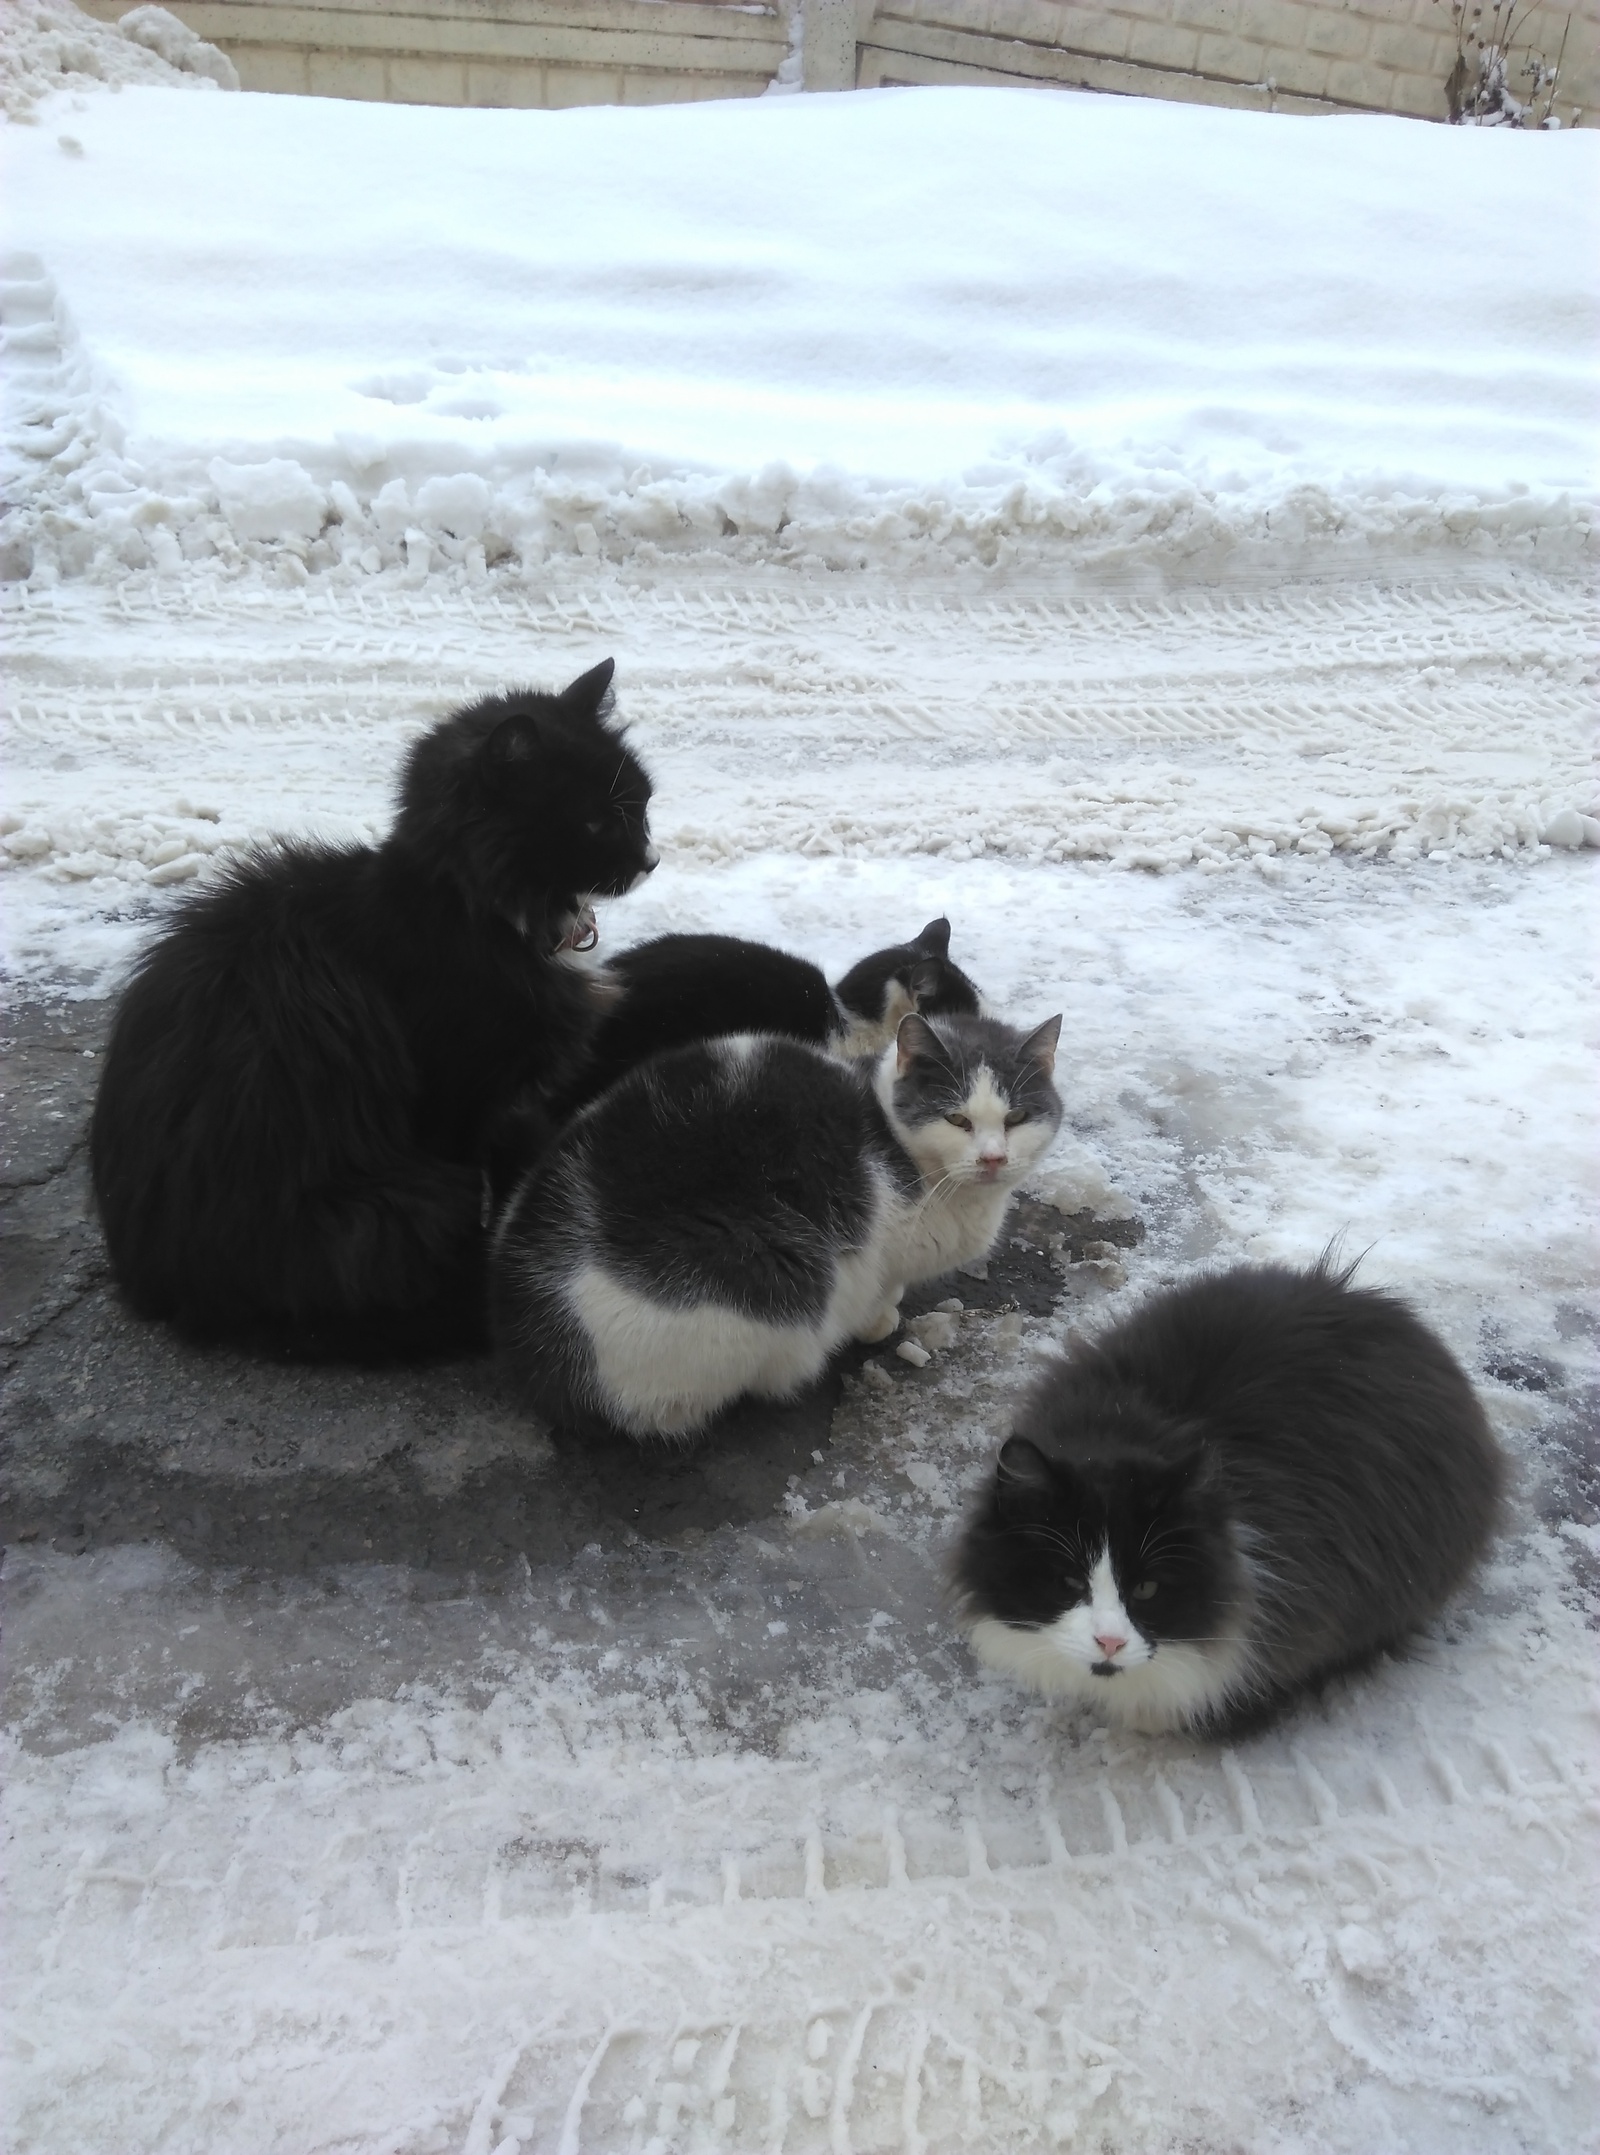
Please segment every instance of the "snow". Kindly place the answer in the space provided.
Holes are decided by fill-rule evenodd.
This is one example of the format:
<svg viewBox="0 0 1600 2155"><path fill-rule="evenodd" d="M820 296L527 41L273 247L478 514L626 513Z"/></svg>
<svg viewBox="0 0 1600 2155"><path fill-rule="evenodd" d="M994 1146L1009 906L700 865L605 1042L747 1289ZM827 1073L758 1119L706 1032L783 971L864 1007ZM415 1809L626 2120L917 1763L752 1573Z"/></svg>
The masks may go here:
<svg viewBox="0 0 1600 2155"><path fill-rule="evenodd" d="M664 1583L627 1547L451 1589L387 1563L280 1580L202 1573L154 1549L12 1556L9 1939L16 1969L10 2144L262 2151L642 2150L1070 2146L1325 2151L1564 2155L1585 2143L1596 2095L1589 2023L1594 1660L1562 1489L1549 1491L1551 1405L1483 1372L1531 1356L1592 1385L1594 853L1482 860L1253 855L1220 874L1137 875L1069 862L765 849L710 863L685 848L604 917L606 947L674 925L769 934L838 968L878 940L948 909L958 955L1001 1006L1030 1021L1062 1007L1069 1135L1041 1181L1064 1202L1141 1215L1151 1238L1106 1271L1107 1308L1200 1261L1368 1248L1364 1276L1408 1292L1475 1371L1522 1474L1516 1530L1480 1589L1417 1653L1236 1754L1102 1737L977 1672L955 1646L937 1589L941 1548L1032 1355L1060 1329L954 1311L854 1394L830 1446L775 1517L682 1546ZM185 831L378 820L395 745L437 689L439 620L372 614L351 648L298 592L226 609L201 582L187 630L180 603L33 600L33 627L85 700L55 735L68 783L132 816L191 771ZM739 640L791 678L790 638L845 642L821 607L774 636L758 590L685 626L688 593L647 582L587 600L641 654L674 618L649 727L668 831L687 797L720 821L758 764L781 797L793 747L843 810L865 785L933 804L958 782L973 743L859 738L836 764L758 688L741 723L698 702ZM102 984L149 926L124 880L37 880L33 978ZM170 729L138 730L96 700L101 669L186 666L186 632L257 673L237 729L175 699ZM542 614L471 640L486 669L517 645L560 679L602 647L591 618ZM989 620L906 606L899 644L942 634L956 700L988 651ZM1107 603L1096 624L1108 657L1137 651L1151 607ZM1398 597L1388 632L1425 656L1436 617ZM1267 641L1285 625L1282 594L1231 595ZM343 1472L337 1428L307 1437L306 1464ZM858 610L858 653L886 610Z"/></svg>
<svg viewBox="0 0 1600 2155"><path fill-rule="evenodd" d="M604 949L672 927L738 929L844 964L947 910L956 959L1021 1020L1061 1011L1067 1126L1039 1188L1148 1235L1073 1266L1055 1319L944 1304L850 1385L828 1441L758 1515L665 1539L625 1534L483 1577L374 1560L278 1573L191 1565L163 1540L7 1553L7 2146L232 2155L676 2155L1072 2147L1160 2155L1567 2155L1594 2142L1594 1512L1574 1465L1600 1376L1593 1085L1596 889L1592 177L1586 140L975 91L794 98L686 111L454 114L132 88L86 100L10 133L4 312L23 495L9 542L6 941L24 995L106 994L170 897L259 831L376 832L403 742L462 697L618 657L619 706L656 777L660 872L603 913ZM1038 1352L1200 1262L1315 1256L1333 1237L1420 1308L1472 1370L1519 1471L1514 1522L1478 1585L1410 1654L1235 1750L1110 1735L975 1668L952 1633L939 1578L948 1536ZM373 1379L337 1396L316 1392L297 1473L359 1479L393 1441ZM190 1415L154 1439L202 1485L232 1442L264 1507L299 1485L256 1438ZM503 1440L467 1414L418 1457L442 1503ZM528 1472L560 1472L542 1433L518 1427ZM97 1406L86 1354L70 1411Z"/></svg>
<svg viewBox="0 0 1600 2155"><path fill-rule="evenodd" d="M1594 612L1583 584L1499 572L1384 590L1341 584L1068 599L1011 580L988 594L934 582L706 573L672 562L621 574L575 563L528 587L406 591L380 580L275 593L202 564L177 577L135 578L110 606L93 586L63 585L23 600L9 617L11 771L0 827L9 958L17 976L109 987L162 889L192 880L229 848L280 827L366 835L383 828L398 754L420 722L520 677L568 678L613 653L623 708L658 782L653 827L670 863L724 870L778 856L924 865L940 887L971 861L1038 869L1079 861L1234 878L1328 857L1433 863L1507 857L1529 863L1600 834L1600 801L1588 743L1594 700ZM470 496L440 512L466 521Z"/></svg>
<svg viewBox="0 0 1600 2155"><path fill-rule="evenodd" d="M688 551L785 562L1039 562L1058 572L1191 572L1289 547L1361 561L1503 545L1554 564L1586 558L1595 503L1596 147L1585 131L1530 140L1381 119L1299 119L1043 91L929 90L551 113L463 111L133 88L74 113L70 157L50 124L7 134L10 306L33 331L11 389L29 495L13 544L20 573L42 577L278 557L319 574L480 575L491 565ZM278 524L214 466L298 464L294 514ZM481 480L461 530L432 482ZM314 490L330 523L308 532Z"/></svg>
<svg viewBox="0 0 1600 2155"><path fill-rule="evenodd" d="M124 1728L84 1757L36 1762L12 1808L64 1905L46 1982L24 2022L55 2074L29 2071L31 2145L120 2145L148 2119L170 2148L550 2149L1111 2146L1302 2150L1579 2148L1593 2120L1572 2044L1591 1957L1575 1924L1555 1966L1542 1910L1588 1884L1569 1867L1585 1827L1583 1715L1558 1695L1579 1687L1587 1644L1554 1590L1491 1645L1479 1636L1390 1686L1386 1715L1354 1712L1267 1762L1029 1727L985 1684L932 1710L916 1684L839 1682L831 1703L793 1713L771 1758L717 1730L699 1674L656 1663L592 1676L543 1643L532 1611L512 1615L502 1684L475 1713L427 1696L344 1711L322 1729L182 1752L155 1728ZM1454 1751L1392 1725L1449 1705L1498 1732ZM1537 1728L1515 1692L1532 1656L1554 1720ZM672 1788L667 1808L639 1803L641 1770ZM155 1580L119 1598L135 1622L155 1597ZM158 1589L192 1618L201 1607L172 1579Z"/></svg>
<svg viewBox="0 0 1600 2155"><path fill-rule="evenodd" d="M320 531L327 511L327 498L300 465L290 460L277 458L240 466L215 457L208 468L224 516L237 536L246 539L314 538Z"/></svg>
<svg viewBox="0 0 1600 2155"><path fill-rule="evenodd" d="M0 108L10 120L32 121L41 102L56 94L106 86L118 89L133 83L238 91L238 73L223 52L200 39L165 8L153 5L138 6L114 25L102 23L65 0L4 0L0 12ZM78 138L57 136L57 144L71 155L82 153L66 147Z"/></svg>

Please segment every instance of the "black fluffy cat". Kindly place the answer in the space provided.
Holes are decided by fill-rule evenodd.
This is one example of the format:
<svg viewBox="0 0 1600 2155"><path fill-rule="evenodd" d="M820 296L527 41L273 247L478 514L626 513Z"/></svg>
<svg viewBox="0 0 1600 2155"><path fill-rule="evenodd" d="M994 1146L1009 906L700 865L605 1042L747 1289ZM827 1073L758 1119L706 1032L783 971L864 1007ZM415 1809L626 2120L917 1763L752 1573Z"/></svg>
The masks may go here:
<svg viewBox="0 0 1600 2155"><path fill-rule="evenodd" d="M139 962L115 1019L90 1132L93 1181L115 1273L131 1306L202 1338L228 1338L312 1355L417 1356L485 1345L484 1167L517 1118L537 1136L540 1098L572 1078L604 1005L592 975L569 961L589 926L588 897L626 891L656 864L648 832L649 778L610 722L612 662L606 661L556 695L524 690L485 700L433 727L406 756L393 831L378 847L285 842L261 849L189 901Z"/></svg>
<svg viewBox="0 0 1600 2155"><path fill-rule="evenodd" d="M1131 1727L1226 1733L1259 1723L1304 1688L1397 1646L1460 1585L1496 1527L1504 1482L1504 1461L1468 1380L1443 1344L1397 1299L1359 1288L1326 1261L1312 1270L1246 1266L1166 1291L1041 1375L1026 1398L958 1551L957 1576L975 1652L992 1666Z"/></svg>
<svg viewBox="0 0 1600 2155"><path fill-rule="evenodd" d="M560 1101L563 1112L576 1111L649 1056L703 1040L745 1032L782 1035L851 1054L879 1053L894 1036L901 1018L914 1010L926 1016L979 1014L981 1000L972 981L949 960L950 922L942 917L927 924L912 942L882 950L858 962L834 988L812 962L762 943L718 934L670 934L620 952L603 970L622 992L599 1024L585 1068Z"/></svg>

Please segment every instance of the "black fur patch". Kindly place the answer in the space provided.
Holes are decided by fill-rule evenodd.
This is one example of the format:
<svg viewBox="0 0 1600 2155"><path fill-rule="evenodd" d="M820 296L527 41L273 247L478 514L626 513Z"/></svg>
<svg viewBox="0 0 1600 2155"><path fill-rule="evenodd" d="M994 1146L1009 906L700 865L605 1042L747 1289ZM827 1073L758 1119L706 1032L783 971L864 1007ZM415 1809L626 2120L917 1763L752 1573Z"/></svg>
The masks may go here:
<svg viewBox="0 0 1600 2155"><path fill-rule="evenodd" d="M774 1033L823 1045L837 1026L837 1011L825 975L809 961L761 943L715 934L673 934L624 950L609 962L605 971L624 990L620 1001L601 1020L583 1073L561 1102L566 1113L584 1105L649 1056L700 1041L738 1032Z"/></svg>

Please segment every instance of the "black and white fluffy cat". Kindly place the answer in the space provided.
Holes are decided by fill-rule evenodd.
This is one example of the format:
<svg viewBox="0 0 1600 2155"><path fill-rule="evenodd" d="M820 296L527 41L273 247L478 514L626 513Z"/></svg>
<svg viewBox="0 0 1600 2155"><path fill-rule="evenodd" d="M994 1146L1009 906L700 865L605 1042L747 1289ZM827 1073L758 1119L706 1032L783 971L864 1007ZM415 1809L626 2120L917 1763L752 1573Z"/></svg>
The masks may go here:
<svg viewBox="0 0 1600 2155"><path fill-rule="evenodd" d="M377 846L284 842L258 851L184 905L138 963L112 1028L90 1134L94 1187L116 1277L132 1307L202 1337L229 1338L311 1354L416 1355L487 1344L483 1175L498 1134L518 1111L542 1140L537 1096L571 1078L602 1008L592 975L571 963L594 894L625 892L656 864L648 829L649 778L610 722L610 660L555 695L526 691L487 699L431 728L406 755L393 831Z"/></svg>
<svg viewBox="0 0 1600 2155"><path fill-rule="evenodd" d="M1496 1527L1505 1476L1502 1457L1467 1378L1443 1344L1396 1298L1354 1286L1326 1260L1310 1270L1246 1266L1166 1291L1043 1373L1027 1396L957 1552L957 1581L974 1651L989 1665L1131 1728L1225 1733L1261 1722L1307 1687L1396 1647L1460 1585Z"/></svg>
<svg viewBox="0 0 1600 2155"><path fill-rule="evenodd" d="M642 1064L577 1117L519 1190L496 1235L493 1265L496 1332L526 1377L532 1404L558 1425L598 1419L638 1436L687 1436L741 1394L784 1397L814 1379L845 1340L886 1338L898 1325L898 1299L907 1285L988 1254L1015 1186L1050 1143L1063 1112L1052 1082L1059 1017L1026 1035L987 1018L906 1016L880 1059L847 1063L801 1041L739 1034L680 1049Z"/></svg>
<svg viewBox="0 0 1600 2155"><path fill-rule="evenodd" d="M585 1067L561 1101L562 1110L572 1113L646 1058L700 1040L746 1032L782 1034L853 1055L882 1052L907 1013L979 1015L981 1004L975 985L949 958L950 922L941 916L907 944L886 948L862 960L831 989L821 969L806 959L759 942L718 934L669 934L620 952L604 966L604 975L620 992L596 1031Z"/></svg>

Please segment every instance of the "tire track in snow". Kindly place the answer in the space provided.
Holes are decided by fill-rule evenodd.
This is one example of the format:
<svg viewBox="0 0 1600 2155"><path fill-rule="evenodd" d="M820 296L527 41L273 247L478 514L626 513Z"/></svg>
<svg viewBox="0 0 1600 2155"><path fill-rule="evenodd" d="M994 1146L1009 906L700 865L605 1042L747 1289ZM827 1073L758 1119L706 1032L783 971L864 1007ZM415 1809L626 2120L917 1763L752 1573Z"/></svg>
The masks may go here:
<svg viewBox="0 0 1600 2155"><path fill-rule="evenodd" d="M703 1854L697 1871L677 1870L665 1892L628 1869L590 1875L580 1899L622 1922L693 1908L739 1910L770 1902L819 1903L839 1893L868 1895L1039 1871L1108 1876L1129 1856L1181 1851L1191 1859L1248 1844L1300 1851L1372 1831L1381 1845L1393 1845L1391 1828L1461 1806L1523 1820L1592 1811L1595 1799L1575 1767L1552 1776L1548 1752L1530 1742L1519 1764L1499 1739L1474 1741L1476 1786L1469 1785L1456 1759L1423 1727L1406 1757L1329 1751L1319 1768L1301 1741L1262 1739L1246 1762L1226 1748L1212 1758L1163 1759L1138 1774L1108 1770L1070 1797L1043 1788L1024 1822L966 1813L954 1826L937 1815L892 1809L874 1832L845 1840L810 1821L754 1856ZM289 1775L251 1788L245 1825L220 1872L208 1881L174 1870L156 1845L141 1854L127 1833L115 1864L101 1864L105 1841L87 1838L36 1948L44 1965L55 1964L88 1887L114 1888L142 1899L157 1892L195 1913L191 1931L219 1950L267 1950L295 1932L283 1928L288 1908L315 1916L319 1942L499 1928L507 1922L556 1920L573 1912L573 1870L561 1862L562 1843L542 1852L519 1835L525 1820L512 1798L453 1804L451 1821L364 1833L359 1859L344 1853L352 1834L336 1831L305 1871L269 1878L282 1867L273 1842L273 1810L303 1805L304 1784ZM506 1834L523 1882L520 1917L504 1913ZM359 1871L368 1889L352 1896L346 1882ZM1395 1774L1411 1777L1406 1798L1396 1791ZM329 1908L343 1910L343 1921L329 1926ZM1322 1768L1344 1782L1339 1795ZM264 1874L239 1891L251 1869Z"/></svg>
<svg viewBox="0 0 1600 2155"><path fill-rule="evenodd" d="M250 1788L244 1834L211 1887L171 1859L195 1835L183 1801L150 1832L124 1815L113 1861L104 1842L86 1841L50 1909L42 1896L12 1942L43 1983L69 1991L89 1974L71 1950L75 1930L106 1969L105 1895L127 1905L117 1985L142 1986L158 1964L180 1995L212 1970L246 1995L270 1995L277 1980L392 1980L419 1953L449 1961L455 1982L496 1981L576 1950L575 1918L596 1929L612 1985L607 2026L526 2029L477 2090L465 2146L501 2147L505 2118L531 2119L529 2145L581 2150L822 2150L933 2146L965 2134L998 2148L1025 2132L1068 2138L1112 2089L1136 2082L1111 2004L1088 1971L1148 1960L1154 1946L1191 1966L1213 1930L1264 1965L1304 2022L1390 2087L1481 2104L1509 2098L1505 2076L1432 2057L1419 2030L1410 2053L1365 2025L1391 1974L1384 1935L1436 1900L1441 1876L1461 1871L1452 1822L1462 1810L1515 1837L1537 1827L1558 1851L1570 1845L1588 1802L1580 1780L1555 1771L1545 1742L1439 1736L1424 1724L1380 1762L1327 1734L1265 1739L1243 1754L1163 1756L1141 1771L1112 1766L1089 1783L1038 1787L1022 1818L880 1815L873 1852L801 1820L766 1862L737 1858L746 1890L731 1898L711 1871L714 1819L698 1879L679 1872L669 1895L634 1886L621 1906L571 1892L569 1873L550 1867L548 1905L508 1917L455 1841L465 1832L480 1845L510 1823L495 1803L468 1803L417 1831L426 1790L380 1810L357 1857L368 1881L356 1922L340 1842L323 1851L323 1877L279 1877L276 1893L303 1911L293 1939L277 1929L269 1870L283 1870L272 1811L305 1800L294 1779ZM918 1940L988 1932L1010 1942L1041 1923L1059 1960L1063 1919L1072 1941L1065 1965L1036 1956L1034 1995L963 1999L928 1968ZM658 2013L691 1968L751 1967L769 1970L738 2012ZM814 1991L821 1969L858 1960L861 1937L874 1939L875 1983L868 1995ZM637 1996L615 1995L619 1972L632 1969ZM316 1904L346 1924L303 1921ZM230 1801L213 1781L200 1807ZM784 2018L783 1996L814 1990Z"/></svg>
<svg viewBox="0 0 1600 2155"><path fill-rule="evenodd" d="M626 712L659 777L659 834L669 855L713 866L761 851L1051 861L1093 857L1141 867L1261 863L1283 853L1531 852L1560 808L1595 808L1588 756L1596 634L1589 595L1571 584L1523 578L1514 586L1341 586L1082 599L813 585L796 577L737 588L622 580L548 592L246 589L189 577L181 583L13 595L3 608L14 655L9 690L15 785L0 844L22 876L79 887L91 911L194 878L213 856L276 827L363 838L383 826L392 762L418 725L505 681L589 662L600 642L620 657Z"/></svg>

